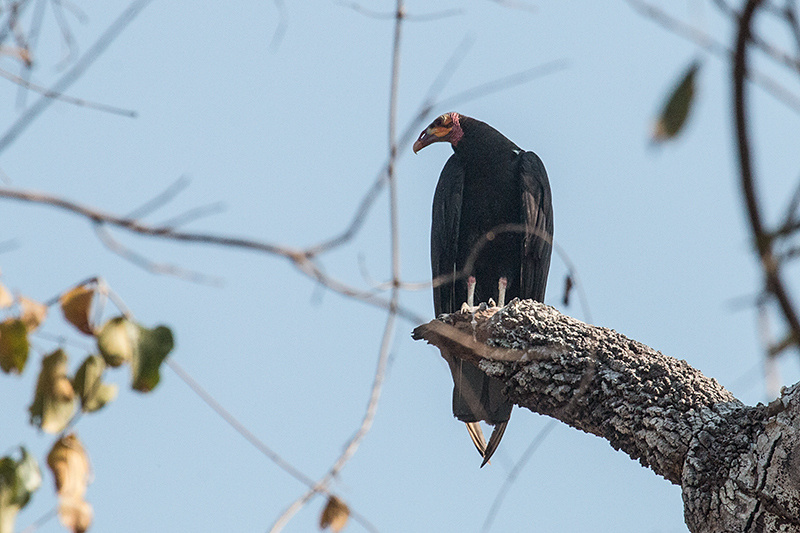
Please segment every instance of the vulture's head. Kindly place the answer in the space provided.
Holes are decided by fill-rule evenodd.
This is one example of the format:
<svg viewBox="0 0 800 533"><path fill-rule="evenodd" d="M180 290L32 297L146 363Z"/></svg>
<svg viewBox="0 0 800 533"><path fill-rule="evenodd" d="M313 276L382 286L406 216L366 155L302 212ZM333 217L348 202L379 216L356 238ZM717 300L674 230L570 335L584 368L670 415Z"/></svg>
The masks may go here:
<svg viewBox="0 0 800 533"><path fill-rule="evenodd" d="M419 137L413 146L413 151L416 153L423 148L435 142L450 142L454 147L463 136L463 131L461 127L460 120L462 116L455 112L450 112L437 117L426 129L422 131Z"/></svg>

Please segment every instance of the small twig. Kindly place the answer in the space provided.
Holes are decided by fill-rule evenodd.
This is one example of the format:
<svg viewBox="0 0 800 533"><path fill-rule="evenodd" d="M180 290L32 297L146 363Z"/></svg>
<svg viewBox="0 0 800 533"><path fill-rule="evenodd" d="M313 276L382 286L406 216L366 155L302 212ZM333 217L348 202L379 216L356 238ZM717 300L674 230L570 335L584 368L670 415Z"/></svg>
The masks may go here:
<svg viewBox="0 0 800 533"><path fill-rule="evenodd" d="M786 5L784 9L784 15L794 38L797 51L800 55L800 22L798 19L798 12L796 2L795 0L786 0Z"/></svg>
<svg viewBox="0 0 800 533"><path fill-rule="evenodd" d="M780 275L780 265L773 253L772 242L763 224L755 186L755 179L752 164L746 104L746 85L744 81L748 72L747 55L747 47L750 39L752 19L762 0L748 0L742 12L736 40L733 68L734 111L737 148L740 171L740 179L755 247L758 253L765 278L766 289L775 297L795 339L800 339L800 320Z"/></svg>
<svg viewBox="0 0 800 533"><path fill-rule="evenodd" d="M57 100L72 104L80 107L84 107L131 118L135 118L139 115L136 111L121 108L74 97L63 94L32 83L21 77L0 68L0 76L18 85L23 88L35 91L46 98Z"/></svg>
<svg viewBox="0 0 800 533"><path fill-rule="evenodd" d="M189 224L191 222L219 213L224 212L226 208L226 204L220 201L205 205L193 208L171 218L161 222L159 225L163 227L176 228Z"/></svg>
<svg viewBox="0 0 800 533"><path fill-rule="evenodd" d="M249 430L231 413L226 409L178 363L172 358L168 358L166 363L185 384L205 403L214 411L232 428L266 457L291 476L308 487L314 487L314 481L279 455ZM378 531L375 527L359 513L354 512L351 507L350 515L370 531ZM328 495L333 494L326 490L321 490Z"/></svg>
<svg viewBox="0 0 800 533"><path fill-rule="evenodd" d="M92 64L152 0L133 0L128 6L76 63L54 84L50 90L55 93L61 94L77 81ZM26 110L0 138L0 154L23 133L38 115L48 107L53 102L52 98L42 96L39 100Z"/></svg>
<svg viewBox="0 0 800 533"><path fill-rule="evenodd" d="M20 533L33 533L43 526L52 519L58 516L58 505L49 510L41 516L35 521Z"/></svg>
<svg viewBox="0 0 800 533"><path fill-rule="evenodd" d="M532 13L538 13L538 7L520 1L512 0L490 0L499 5L510 9L514 9L531 12Z"/></svg>
<svg viewBox="0 0 800 533"><path fill-rule="evenodd" d="M493 522L511 486L517 478L519 474L538 448L559 422L554 419L550 419L547 423L536 435L520 458L509 473L497 494L487 515L484 521L481 531L486 532L490 531Z"/></svg>
<svg viewBox="0 0 800 533"><path fill-rule="evenodd" d="M288 28L288 12L285 5L284 0L274 0L274 3L278 11L279 17L279 21L274 32L270 45L271 51L276 51L279 47L283 39Z"/></svg>
<svg viewBox="0 0 800 533"><path fill-rule="evenodd" d="M53 7L52 9L54 17L61 32L64 45L66 46L66 52L63 57L59 62L60 66L64 66L70 62L77 54L78 47L68 23L64 14L62 5L60 0L50 0Z"/></svg>
<svg viewBox="0 0 800 533"><path fill-rule="evenodd" d="M162 206L174 199L181 192L189 186L190 180L187 176L183 175L171 184L162 192L127 214L125 218L132 219L142 218L150 214Z"/></svg>
<svg viewBox="0 0 800 533"><path fill-rule="evenodd" d="M115 254L143 269L153 274L173 276L191 282L218 287L224 286L224 282L221 278L212 276L189 270L169 264L154 262L126 247L116 240L102 223L95 223L94 228L95 232L102 244L108 249Z"/></svg>
<svg viewBox="0 0 800 533"><path fill-rule="evenodd" d="M37 0L28 33L28 37L30 48L29 52L32 56L38 47L38 40L43 22L47 0ZM16 104L19 109L23 109L26 102L26 98L28 93L24 85L18 85L17 97ZM32 73L31 66L22 65L20 77L26 82L30 82L30 77Z"/></svg>
<svg viewBox="0 0 800 533"><path fill-rule="evenodd" d="M578 274L578 272L565 250L554 240L553 243L553 248L567 267L568 271L572 277L574 285L577 289L585 322L592 324L593 322L591 312L589 307L588 298L585 292L585 288Z"/></svg>
<svg viewBox="0 0 800 533"><path fill-rule="evenodd" d="M731 60L733 53L729 48L706 33L688 24L673 17L656 6L640 0L625 0L633 9L657 23L665 29L688 40L693 42L710 53L726 61ZM772 78L756 70L751 70L746 75L748 80L759 86L788 107L794 111L800 113L800 98L785 87Z"/></svg>
<svg viewBox="0 0 800 533"><path fill-rule="evenodd" d="M349 2L339 1L338 4L343 7L349 8L360 14L370 18L387 20L396 18L396 13L392 12L383 12L370 9L356 2ZM404 20L411 21L432 21L459 15L464 13L464 9L449 9L423 15L409 14L404 14Z"/></svg>

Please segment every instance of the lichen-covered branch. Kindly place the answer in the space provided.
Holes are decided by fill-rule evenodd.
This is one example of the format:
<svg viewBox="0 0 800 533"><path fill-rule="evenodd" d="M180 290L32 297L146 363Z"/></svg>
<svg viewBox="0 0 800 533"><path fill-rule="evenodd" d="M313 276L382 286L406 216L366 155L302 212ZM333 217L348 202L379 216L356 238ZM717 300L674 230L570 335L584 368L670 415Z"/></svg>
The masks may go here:
<svg viewBox="0 0 800 533"><path fill-rule="evenodd" d="M785 390L783 397L769 406L746 407L718 383L690 366L686 361L674 359L610 329L592 326L561 314L553 308L530 300L515 300L502 309L481 307L477 312L445 315L414 330L414 338L425 339L450 355L476 362L485 373L506 380L506 392L517 405L558 419L578 429L600 436L661 476L683 488L686 522L692 532L733 531L800 531L800 452L796 427L800 427L800 386Z"/></svg>

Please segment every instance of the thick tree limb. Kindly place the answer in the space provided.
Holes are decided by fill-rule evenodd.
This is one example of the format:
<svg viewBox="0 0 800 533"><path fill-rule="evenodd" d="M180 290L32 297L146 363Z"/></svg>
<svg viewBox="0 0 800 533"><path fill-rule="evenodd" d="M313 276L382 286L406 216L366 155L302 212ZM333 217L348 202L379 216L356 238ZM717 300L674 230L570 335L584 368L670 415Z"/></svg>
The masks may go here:
<svg viewBox="0 0 800 533"><path fill-rule="evenodd" d="M453 356L476 362L485 373L505 380L509 397L519 406L558 419L578 429L597 435L671 482L682 486L686 522L692 533L730 531L800 531L800 384L785 390L781 398L769 405L745 406L717 382L682 361L667 356L610 329L592 326L558 313L554 308L528 300L515 300L503 309L481 307L478 312L447 315L414 329L414 339L424 339Z"/></svg>

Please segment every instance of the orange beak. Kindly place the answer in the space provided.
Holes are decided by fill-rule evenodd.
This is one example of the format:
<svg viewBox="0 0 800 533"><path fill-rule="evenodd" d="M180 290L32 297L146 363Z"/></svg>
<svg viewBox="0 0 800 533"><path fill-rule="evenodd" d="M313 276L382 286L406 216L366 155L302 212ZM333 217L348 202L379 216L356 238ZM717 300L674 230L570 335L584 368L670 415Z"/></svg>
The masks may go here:
<svg viewBox="0 0 800 533"><path fill-rule="evenodd" d="M442 127L428 127L427 129L422 131L419 137L413 145L413 151L416 153L423 148L433 143L438 142L446 141L451 130L450 128Z"/></svg>

